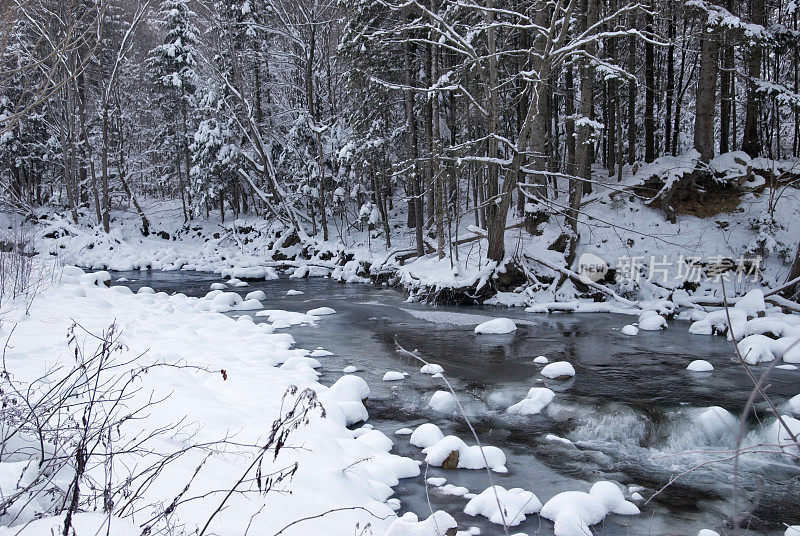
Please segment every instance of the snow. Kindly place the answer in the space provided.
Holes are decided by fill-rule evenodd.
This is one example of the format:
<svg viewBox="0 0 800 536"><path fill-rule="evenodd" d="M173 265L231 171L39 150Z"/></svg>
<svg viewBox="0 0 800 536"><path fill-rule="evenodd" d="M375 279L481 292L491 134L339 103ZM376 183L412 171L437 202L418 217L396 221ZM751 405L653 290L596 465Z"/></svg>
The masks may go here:
<svg viewBox="0 0 800 536"><path fill-rule="evenodd" d="M474 332L477 334L507 334L516 331L517 327L513 320L506 318L498 318L482 323L475 327Z"/></svg>
<svg viewBox="0 0 800 536"><path fill-rule="evenodd" d="M446 478L442 477L430 477L426 479L426 483L432 486L437 487L443 486L447 482Z"/></svg>
<svg viewBox="0 0 800 536"><path fill-rule="evenodd" d="M224 290L228 288L226 284L217 282L219 283L214 283L210 285L210 290Z"/></svg>
<svg viewBox="0 0 800 536"><path fill-rule="evenodd" d="M507 490L501 486L491 486L469 501L463 510L467 515L474 516L481 515L488 518L490 522L497 524L505 524L509 526L516 526L525 521L527 515L535 514L542 508L542 504L534 493L518 488L514 488ZM499 501L502 511L498 506Z"/></svg>
<svg viewBox="0 0 800 536"><path fill-rule="evenodd" d="M697 536L720 536L719 533L710 529L701 529L697 534Z"/></svg>
<svg viewBox="0 0 800 536"><path fill-rule="evenodd" d="M358 368L354 366L350 365L348 366L347 366L341 371L346 374L351 374L358 371Z"/></svg>
<svg viewBox="0 0 800 536"><path fill-rule="evenodd" d="M309 354L312 357L326 357L334 355L334 353L329 351L322 348L317 348Z"/></svg>
<svg viewBox="0 0 800 536"><path fill-rule="evenodd" d="M457 452L458 460L456 467L466 469L484 469L488 466L491 470L503 473L508 472L505 466L506 457L501 449L491 446L484 446L482 451L477 445L469 446L459 438L453 435L444 437L432 445L422 450L426 455L425 462L433 466L442 466L448 459L452 461L452 454Z"/></svg>
<svg viewBox="0 0 800 536"><path fill-rule="evenodd" d="M665 318L657 314L653 314L640 319L638 326L639 330L649 331L653 331L663 329L667 327L667 322Z"/></svg>
<svg viewBox="0 0 800 536"><path fill-rule="evenodd" d="M615 483L608 481L599 481L593 485L588 493L577 491L570 491L559 493L544 504L540 512L541 516L554 522L554 530L555 536L585 536L592 533L588 527L599 523L610 513L626 515L634 515L639 514L639 509L632 503L625 500L622 492Z"/></svg>
<svg viewBox="0 0 800 536"><path fill-rule="evenodd" d="M402 372L392 371L387 371L384 375L382 379L386 382L404 380L405 376Z"/></svg>
<svg viewBox="0 0 800 536"><path fill-rule="evenodd" d="M439 428L439 427L432 423L424 423L416 428L410 436L410 444L424 449L433 445L445 437Z"/></svg>
<svg viewBox="0 0 800 536"><path fill-rule="evenodd" d="M528 415L539 414L553 399L555 394L551 389L540 387L534 387L529 390L525 399L509 407L506 411L511 414Z"/></svg>
<svg viewBox="0 0 800 536"><path fill-rule="evenodd" d="M534 363L539 364L545 364L549 363L549 359L545 356L541 355L533 359Z"/></svg>
<svg viewBox="0 0 800 536"><path fill-rule="evenodd" d="M288 296L291 296L304 295L305 293L301 291L292 289L291 289L286 292L287 297Z"/></svg>
<svg viewBox="0 0 800 536"><path fill-rule="evenodd" d="M638 335L639 329L634 325L625 325L621 330L622 334L630 336L634 336Z"/></svg>
<svg viewBox="0 0 800 536"><path fill-rule="evenodd" d="M800 416L800 394L793 397L787 401L786 406L788 411L796 415Z"/></svg>
<svg viewBox="0 0 800 536"><path fill-rule="evenodd" d="M710 372L714 370L713 365L709 362L705 360L694 360L687 366L687 370L694 372Z"/></svg>
<svg viewBox="0 0 800 536"><path fill-rule="evenodd" d="M245 296L245 300L257 300L261 301L267 299L266 293L261 290L257 290L255 291L250 292Z"/></svg>
<svg viewBox="0 0 800 536"><path fill-rule="evenodd" d="M788 526L784 534L784 536L800 536L800 525L795 525L791 526Z"/></svg>
<svg viewBox="0 0 800 536"><path fill-rule="evenodd" d="M401 428L393 432L397 435L410 435L413 433L413 429L409 428Z"/></svg>
<svg viewBox="0 0 800 536"><path fill-rule="evenodd" d="M420 368L420 373L433 375L441 373L445 370L439 364L427 364Z"/></svg>
<svg viewBox="0 0 800 536"><path fill-rule="evenodd" d="M564 361L557 361L559 362L554 362L547 365L541 370L541 374L546 377L551 379L564 378L575 376L575 369L571 363Z"/></svg>
<svg viewBox="0 0 800 536"><path fill-rule="evenodd" d="M442 536L451 529L457 528L457 524L451 515L443 511L437 511L423 521L419 521L417 515L411 512L406 513L400 518L394 521L383 536Z"/></svg>
<svg viewBox="0 0 800 536"><path fill-rule="evenodd" d="M457 403L454 395L448 391L439 390L432 395L427 405L430 408L441 413L454 414L457 408Z"/></svg>
<svg viewBox="0 0 800 536"><path fill-rule="evenodd" d="M306 314L310 316L322 316L335 314L337 312L333 308L327 307L319 307L321 308L316 308L308 311Z"/></svg>

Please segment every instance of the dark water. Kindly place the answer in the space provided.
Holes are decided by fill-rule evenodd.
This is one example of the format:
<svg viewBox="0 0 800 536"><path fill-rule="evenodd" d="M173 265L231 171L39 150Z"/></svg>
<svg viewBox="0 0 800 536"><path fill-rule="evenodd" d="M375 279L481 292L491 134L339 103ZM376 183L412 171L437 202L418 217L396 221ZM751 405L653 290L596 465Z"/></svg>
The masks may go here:
<svg viewBox="0 0 800 536"><path fill-rule="evenodd" d="M235 291L265 290L265 308L304 312L323 305L335 308L338 314L322 318L316 326L295 326L288 329L300 346L312 350L320 346L336 354L322 359L321 383L333 384L345 366L355 365L372 389L369 400L370 423L395 440L395 453L422 459L421 450L408 444L408 436L393 435L395 430L431 422L473 444L462 419L436 413L425 407L432 393L443 388L440 380L419 373L420 364L396 351L397 344L443 366L483 443L502 447L508 458L508 474L495 474L495 484L532 490L543 503L559 491L588 490L593 481L608 479L645 488L641 493L646 500L678 474L699 466L659 493L634 517L610 515L595 531L610 535L696 534L702 527L730 533L732 474L730 456L736 430L719 419L700 416L709 406L720 406L732 414L735 428L752 386L734 357L732 345L722 337L689 336L687 322L672 322L668 330L625 337L618 329L636 319L608 314L534 316L521 310L492 307L434 307L405 303L402 295L394 290L367 285L345 285L321 278L256 282ZM744 523L752 534L782 534L786 524L800 523L800 466L781 455L760 453L742 457L739 498L749 515ZM114 272L114 278L125 277L134 290L145 284L155 289L201 297L220 278L216 274L181 272ZM557 391L554 401L539 416L510 416L503 411L539 384ZM461 527L479 526L485 534L502 534L499 526L462 514L465 499L429 490L433 509L445 509L456 517ZM403 480L396 490L405 510L430 515L423 478ZM445 476L449 482L479 493L489 485L484 471L428 469L428 476ZM778 403L800 392L800 371L775 370L767 390ZM567 382L544 379L532 359L540 355L573 363L577 375ZM490 317L514 317L520 329L509 335L473 335L474 326ZM511 532L552 535L552 523L531 515ZM713 374L692 374L684 369L691 359L708 359L715 367ZM402 382L382 382L383 374L389 369L412 374ZM757 419L750 418L748 442L761 442ZM546 440L547 433L571 439L574 446ZM771 421L762 403L756 406L767 425ZM285 296L288 289L302 290L303 296Z"/></svg>

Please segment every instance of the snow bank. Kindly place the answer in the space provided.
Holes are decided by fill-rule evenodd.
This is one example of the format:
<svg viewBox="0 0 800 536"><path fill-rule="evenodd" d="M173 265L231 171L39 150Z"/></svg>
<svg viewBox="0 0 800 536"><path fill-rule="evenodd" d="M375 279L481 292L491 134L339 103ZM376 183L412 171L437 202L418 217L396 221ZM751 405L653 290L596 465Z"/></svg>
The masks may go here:
<svg viewBox="0 0 800 536"><path fill-rule="evenodd" d="M507 334L516 331L517 327L513 320L506 318L498 318L482 323L475 327L474 332L477 334Z"/></svg>
<svg viewBox="0 0 800 536"><path fill-rule="evenodd" d="M511 414L528 415L539 414L553 399L555 394L551 389L540 387L534 387L529 390L525 399L509 407L506 411Z"/></svg>
<svg viewBox="0 0 800 536"><path fill-rule="evenodd" d="M800 525L795 525L791 526L788 526L784 534L784 536L800 536Z"/></svg>
<svg viewBox="0 0 800 536"><path fill-rule="evenodd" d="M554 362L547 365L541 370L541 374L546 377L553 379L570 377L575 376L576 373L573 365L565 361L561 361L557 362Z"/></svg>
<svg viewBox="0 0 800 536"><path fill-rule="evenodd" d="M518 488L514 488L507 490L501 486L496 485L488 488L469 501L463 510L467 515L474 516L481 515L488 518L490 522L497 524L505 524L509 526L516 526L525 521L527 515L537 513L543 506L534 493ZM498 506L498 500L503 511Z"/></svg>

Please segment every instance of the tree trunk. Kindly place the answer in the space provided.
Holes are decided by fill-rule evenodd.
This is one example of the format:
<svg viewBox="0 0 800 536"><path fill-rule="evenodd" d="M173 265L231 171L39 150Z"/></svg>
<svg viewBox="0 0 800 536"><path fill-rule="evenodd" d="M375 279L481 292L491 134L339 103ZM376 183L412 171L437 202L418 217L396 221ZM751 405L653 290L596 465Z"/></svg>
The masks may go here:
<svg viewBox="0 0 800 536"><path fill-rule="evenodd" d="M761 78L762 51L759 45L751 45L747 51L748 61L747 94L745 116L745 122L742 143L742 150L755 159L761 151L761 143L759 133L760 98L757 93L756 81ZM761 25L765 25L766 17L764 3L760 0L750 0L750 16L753 23Z"/></svg>
<svg viewBox="0 0 800 536"><path fill-rule="evenodd" d="M656 125L655 114L655 102L656 98L655 77L655 56L654 45L648 41L645 44L645 112L644 119L645 141L645 162L649 163L654 161L656 157L655 136ZM651 35L653 31L653 16L650 11L655 8L651 0L649 6L650 9L645 13L646 23L646 32Z"/></svg>
<svg viewBox="0 0 800 536"><path fill-rule="evenodd" d="M696 109L694 131L694 147L700 154L702 161L707 162L711 160L715 154L714 126L716 103L716 84L718 72L719 31L708 26L708 15L704 21L701 42L700 64L697 91Z"/></svg>
<svg viewBox="0 0 800 536"><path fill-rule="evenodd" d="M424 256L423 226L424 227L423 201L420 189L419 157L417 127L414 109L414 93L411 88L414 83L412 43L405 38L404 51L405 83L407 88L404 93L405 101L406 124L407 130L406 135L407 151L412 161L411 171L407 176L407 180L411 185L412 198L409 202L409 213L413 212L414 219L416 250L418 257Z"/></svg>
<svg viewBox="0 0 800 536"><path fill-rule="evenodd" d="M665 101L665 142L664 153L669 155L672 151L672 117L675 88L674 69L675 57L675 37L676 39L674 6L672 0L668 2L667 8L670 12L670 21L668 25L668 36L669 44L667 50L667 63Z"/></svg>
<svg viewBox="0 0 800 536"><path fill-rule="evenodd" d="M628 164L633 165L636 160L636 126L635 122L636 106L636 99L637 83L634 77L628 82L627 125L628 151ZM628 41L629 49L628 66L629 72L635 75L636 71L636 36L630 36ZM634 28L637 27L636 13L634 10L630 15L630 27Z"/></svg>

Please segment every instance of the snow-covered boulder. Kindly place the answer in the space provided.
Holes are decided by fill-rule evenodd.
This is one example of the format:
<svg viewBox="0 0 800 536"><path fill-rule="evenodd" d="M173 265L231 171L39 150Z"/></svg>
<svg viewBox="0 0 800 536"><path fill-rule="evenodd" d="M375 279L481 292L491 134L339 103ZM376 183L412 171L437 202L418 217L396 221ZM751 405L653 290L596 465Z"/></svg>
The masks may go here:
<svg viewBox="0 0 800 536"><path fill-rule="evenodd" d="M787 410L797 416L800 416L800 393L788 400L786 404Z"/></svg>
<svg viewBox="0 0 800 536"><path fill-rule="evenodd" d="M457 407L457 403L454 395L448 391L439 390L432 395L427 405L430 408L438 412L443 413L451 414L455 413Z"/></svg>
<svg viewBox="0 0 800 536"><path fill-rule="evenodd" d="M542 387L534 387L529 390L525 399L509 407L506 411L511 414L528 415L538 414L553 400L555 393L550 389Z"/></svg>
<svg viewBox="0 0 800 536"><path fill-rule="evenodd" d="M541 355L533 359L534 363L539 364L545 364L549 363L549 359L545 356Z"/></svg>
<svg viewBox="0 0 800 536"><path fill-rule="evenodd" d="M480 324L474 328L474 332L477 334L507 334L516 331L517 327L513 320L506 318L498 318Z"/></svg>
<svg viewBox="0 0 800 536"><path fill-rule="evenodd" d="M632 325L626 325L621 329L621 333L628 336L634 336L638 335L639 330L636 326Z"/></svg>
<svg viewBox="0 0 800 536"><path fill-rule="evenodd" d="M245 300L250 300L252 299L262 301L262 300L266 300L267 297L264 291L260 290L250 292L245 296Z"/></svg>
<svg viewBox="0 0 800 536"><path fill-rule="evenodd" d="M496 485L488 488L470 500L463 510L467 515L474 516L481 515L488 518L490 522L501 525L505 521L506 526L516 526L525 521L527 515L537 513L543 506L534 493L518 488L514 488L507 490L501 486ZM502 509L502 514L498 504L498 500Z"/></svg>
<svg viewBox="0 0 800 536"><path fill-rule="evenodd" d="M667 328L667 322L665 318L657 314L653 314L648 316L641 318L638 324L638 329L648 331L654 331Z"/></svg>
<svg viewBox="0 0 800 536"><path fill-rule="evenodd" d="M420 373L433 375L442 373L445 370L440 365L431 363L423 366L420 370Z"/></svg>
<svg viewBox="0 0 800 536"><path fill-rule="evenodd" d="M215 291L220 293L215 295L212 300L211 311L218 312L225 312L237 309L243 302L242 298L239 294L232 292L227 292Z"/></svg>
<svg viewBox="0 0 800 536"><path fill-rule="evenodd" d="M791 526L788 526L784 534L784 536L800 536L800 525L795 525Z"/></svg>
<svg viewBox="0 0 800 536"><path fill-rule="evenodd" d="M218 282L210 284L210 290L223 290L223 291L229 287L224 283Z"/></svg>
<svg viewBox="0 0 800 536"><path fill-rule="evenodd" d="M155 290L148 286L143 286L138 289L137 294L155 294Z"/></svg>
<svg viewBox="0 0 800 536"><path fill-rule="evenodd" d="M416 428L410 437L410 444L424 449L435 444L445 437L439 428L439 427L432 423L424 423Z"/></svg>
<svg viewBox="0 0 800 536"><path fill-rule="evenodd" d="M326 402L335 402L341 409L343 413L345 422L347 426L360 422L365 421L369 418L368 413L364 404L369 396L370 390L365 381L361 377L350 375L345 375L335 382L320 398L324 406Z"/></svg>
<svg viewBox="0 0 800 536"><path fill-rule="evenodd" d="M327 307L319 307L321 308L316 308L308 311L306 314L310 316L322 316L334 314L337 312L333 308Z"/></svg>
<svg viewBox="0 0 800 536"><path fill-rule="evenodd" d="M291 296L304 295L304 292L298 290L292 289L291 289L286 292L287 297L288 296Z"/></svg>
<svg viewBox="0 0 800 536"><path fill-rule="evenodd" d="M546 377L551 379L566 378L575 376L576 373L573 365L565 361L557 361L559 362L554 362L547 365L541 370L541 374Z"/></svg>
<svg viewBox="0 0 800 536"><path fill-rule="evenodd" d="M687 370L694 372L710 372L714 370L713 365L709 362L705 360L694 360L687 366Z"/></svg>
<svg viewBox="0 0 800 536"><path fill-rule="evenodd" d="M383 536L455 536L457 529L457 523L451 515L441 510L435 512L423 521L419 521L417 515L411 512L408 512L393 522Z"/></svg>
<svg viewBox="0 0 800 536"><path fill-rule="evenodd" d="M545 503L540 512L541 516L554 522L554 530L555 536L585 536L592 533L589 527L601 522L608 513L614 513L628 515L634 515L639 513L639 509L632 503L625 500L621 491L613 482L603 481L594 484L588 493L577 491L561 492Z"/></svg>
<svg viewBox="0 0 800 536"><path fill-rule="evenodd" d="M502 450L493 446L484 446L481 453L481 448L477 446L469 446L460 438L451 435L445 437L422 451L426 454L425 460L429 465L451 469L459 468L468 469L484 469L488 466L491 470L503 473L508 472L505 466L506 457Z"/></svg>
<svg viewBox="0 0 800 536"><path fill-rule="evenodd" d="M402 372L394 371L387 371L384 375L382 379L386 382L404 380L405 376Z"/></svg>

